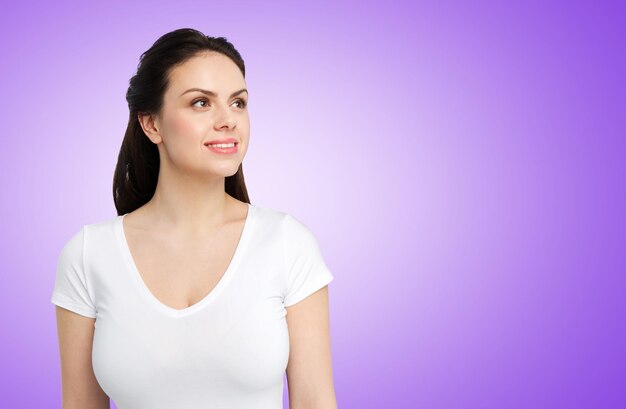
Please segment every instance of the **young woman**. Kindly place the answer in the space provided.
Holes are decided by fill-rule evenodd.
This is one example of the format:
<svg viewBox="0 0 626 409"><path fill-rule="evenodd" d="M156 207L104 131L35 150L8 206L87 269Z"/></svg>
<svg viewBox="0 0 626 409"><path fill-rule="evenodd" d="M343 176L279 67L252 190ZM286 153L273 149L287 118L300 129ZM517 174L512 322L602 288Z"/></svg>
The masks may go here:
<svg viewBox="0 0 626 409"><path fill-rule="evenodd" d="M142 55L136 75L131 78L126 97L131 114L120 152L112 186L118 217L84 226L70 238L60 253L52 301L56 306L62 377L63 408L109 408L110 397L119 409L281 408L285 371L287 376L290 408L337 408L332 376L329 325L328 285L333 278L322 257L317 241L306 225L288 213L250 204L241 165L248 148L250 128L244 62L231 43L222 37L209 37L193 29L178 29L161 37Z"/></svg>

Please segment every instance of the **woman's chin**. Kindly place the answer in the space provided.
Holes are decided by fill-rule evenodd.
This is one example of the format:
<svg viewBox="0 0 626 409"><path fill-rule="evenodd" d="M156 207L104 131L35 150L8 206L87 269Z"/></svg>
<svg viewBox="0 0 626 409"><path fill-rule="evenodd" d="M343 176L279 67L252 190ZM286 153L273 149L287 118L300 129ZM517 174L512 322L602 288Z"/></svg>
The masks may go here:
<svg viewBox="0 0 626 409"><path fill-rule="evenodd" d="M228 166L212 167L209 169L205 169L205 173L207 176L222 177L224 178L232 176L236 174L239 168L239 163Z"/></svg>

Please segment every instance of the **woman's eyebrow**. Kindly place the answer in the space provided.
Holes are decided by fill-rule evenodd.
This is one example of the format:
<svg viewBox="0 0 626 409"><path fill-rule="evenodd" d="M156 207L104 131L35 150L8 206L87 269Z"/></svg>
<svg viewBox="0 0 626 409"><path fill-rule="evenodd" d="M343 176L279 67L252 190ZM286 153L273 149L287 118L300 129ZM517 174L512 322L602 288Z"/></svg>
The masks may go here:
<svg viewBox="0 0 626 409"><path fill-rule="evenodd" d="M190 88L184 92L179 96L181 96L189 92L196 91L198 91L210 96L216 97L218 95L214 92L209 90L205 90L200 88ZM244 92L248 93L247 89L243 88L243 89L236 91L231 94L229 98L231 98L243 92Z"/></svg>

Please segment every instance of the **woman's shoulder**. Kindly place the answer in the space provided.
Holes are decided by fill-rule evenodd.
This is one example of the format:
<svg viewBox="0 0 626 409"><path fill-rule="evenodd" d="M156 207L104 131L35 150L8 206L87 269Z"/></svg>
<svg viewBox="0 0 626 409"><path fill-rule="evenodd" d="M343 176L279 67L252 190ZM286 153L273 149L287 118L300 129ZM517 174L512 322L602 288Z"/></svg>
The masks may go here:
<svg viewBox="0 0 626 409"><path fill-rule="evenodd" d="M102 218L101 219L85 223L76 228L72 237L70 240L76 241L79 235L82 241L88 241L92 243L95 241L104 240L108 242L113 238L115 238L117 225L123 215L117 215L115 216L110 216Z"/></svg>
<svg viewBox="0 0 626 409"><path fill-rule="evenodd" d="M71 236L70 241L72 238L75 242L78 236L83 236L87 232L91 233L104 230L110 230L114 228L117 221L124 216L120 215L121 216L111 216L99 219L99 220L89 222L81 224L77 224L71 232Z"/></svg>
<svg viewBox="0 0 626 409"><path fill-rule="evenodd" d="M84 229L92 231L105 230L109 230L114 227L119 220L125 216L123 215L117 215L113 216L110 216L98 219L84 225Z"/></svg>
<svg viewBox="0 0 626 409"><path fill-rule="evenodd" d="M275 208L257 204L250 204L257 217L260 218L265 219L269 221L281 221L288 214L285 212Z"/></svg>
<svg viewBox="0 0 626 409"><path fill-rule="evenodd" d="M299 217L290 212L270 207L258 205L252 205L254 209L256 220L268 227L270 226L282 231L292 232L297 236L312 234L312 233L308 225Z"/></svg>
<svg viewBox="0 0 626 409"><path fill-rule="evenodd" d="M60 256L60 260L80 260L81 264L85 259L85 254L91 254L91 252L85 250L100 249L108 249L116 239L116 222L120 216L112 216L94 222L78 225L69 231L64 239Z"/></svg>

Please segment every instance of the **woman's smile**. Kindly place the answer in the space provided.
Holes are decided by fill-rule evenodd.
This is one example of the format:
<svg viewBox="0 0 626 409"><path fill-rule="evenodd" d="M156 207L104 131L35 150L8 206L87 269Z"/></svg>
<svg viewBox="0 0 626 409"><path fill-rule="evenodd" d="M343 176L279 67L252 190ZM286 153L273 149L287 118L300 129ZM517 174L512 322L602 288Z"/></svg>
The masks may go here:
<svg viewBox="0 0 626 409"><path fill-rule="evenodd" d="M233 154L238 152L238 143L234 142L230 143L220 144L206 144L204 145L209 151L220 154Z"/></svg>

